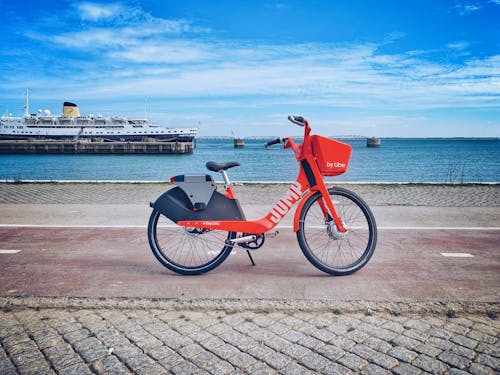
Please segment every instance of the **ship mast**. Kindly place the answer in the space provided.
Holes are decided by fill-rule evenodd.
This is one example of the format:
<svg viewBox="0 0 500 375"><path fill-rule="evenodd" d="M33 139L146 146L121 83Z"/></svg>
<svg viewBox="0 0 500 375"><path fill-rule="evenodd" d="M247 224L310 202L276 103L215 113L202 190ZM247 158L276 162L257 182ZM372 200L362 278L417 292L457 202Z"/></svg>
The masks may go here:
<svg viewBox="0 0 500 375"><path fill-rule="evenodd" d="M24 107L24 117L28 117L29 115L29 92L27 87L25 94L25 103L23 109Z"/></svg>

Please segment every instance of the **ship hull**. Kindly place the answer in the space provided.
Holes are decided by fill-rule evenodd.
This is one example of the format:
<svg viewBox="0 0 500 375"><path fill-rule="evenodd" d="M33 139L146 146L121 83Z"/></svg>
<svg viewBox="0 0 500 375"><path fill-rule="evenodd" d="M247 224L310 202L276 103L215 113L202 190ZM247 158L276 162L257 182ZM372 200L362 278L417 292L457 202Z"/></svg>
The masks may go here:
<svg viewBox="0 0 500 375"><path fill-rule="evenodd" d="M194 135L158 135L154 134L150 135L107 135L103 134L98 136L89 136L83 135L76 138L79 140L100 140L106 142L138 142L143 141L146 139L152 139L161 142L192 142L194 138ZM0 134L0 140L75 140L76 137L72 135L28 135Z"/></svg>

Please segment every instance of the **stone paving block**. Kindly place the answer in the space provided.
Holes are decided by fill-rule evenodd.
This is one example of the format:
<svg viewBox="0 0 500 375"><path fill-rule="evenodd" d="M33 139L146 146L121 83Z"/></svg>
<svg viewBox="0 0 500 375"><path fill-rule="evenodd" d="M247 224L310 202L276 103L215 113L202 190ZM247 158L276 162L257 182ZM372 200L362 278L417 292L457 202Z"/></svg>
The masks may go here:
<svg viewBox="0 0 500 375"><path fill-rule="evenodd" d="M422 344L415 347L413 348L419 353L429 355L429 356L434 357L438 356L443 350L435 347L431 345L427 344Z"/></svg>
<svg viewBox="0 0 500 375"><path fill-rule="evenodd" d="M494 375L495 373L492 368L476 363L472 363L469 369L469 370L471 374L478 375Z"/></svg>
<svg viewBox="0 0 500 375"><path fill-rule="evenodd" d="M10 356L11 361L18 367L28 367L35 363L46 364L46 360L42 353L37 349L30 348L23 351L18 352L15 354Z"/></svg>
<svg viewBox="0 0 500 375"><path fill-rule="evenodd" d="M82 358L78 354L74 352L73 348L69 345L65 343L60 345L48 348L43 350L43 353L50 362L54 369L59 372L67 367L73 366L83 362Z"/></svg>
<svg viewBox="0 0 500 375"><path fill-rule="evenodd" d="M224 344L224 345L216 347L211 349L212 352L221 358L226 360L240 352L238 349L233 346L229 344Z"/></svg>
<svg viewBox="0 0 500 375"><path fill-rule="evenodd" d="M446 330L457 334L466 335L470 329L469 328L453 322L449 320L443 328Z"/></svg>
<svg viewBox="0 0 500 375"><path fill-rule="evenodd" d="M275 334L266 329L260 328L248 333L249 336L260 342L264 342L272 338Z"/></svg>
<svg viewBox="0 0 500 375"><path fill-rule="evenodd" d="M455 368L451 368L449 372L449 375L466 375L470 374L469 372L465 371Z"/></svg>
<svg viewBox="0 0 500 375"><path fill-rule="evenodd" d="M275 336L265 342L266 345L277 351L280 351L287 346L291 344L286 340L279 336Z"/></svg>
<svg viewBox="0 0 500 375"><path fill-rule="evenodd" d="M401 335L393 338L389 340L390 343L395 346L400 346L405 347L409 349L413 349L423 344L417 340L410 338L406 336Z"/></svg>
<svg viewBox="0 0 500 375"><path fill-rule="evenodd" d="M344 355L345 355L346 352L342 349L333 345L325 345L317 349L318 353L319 353L328 359L332 361L336 361L337 360Z"/></svg>
<svg viewBox="0 0 500 375"><path fill-rule="evenodd" d="M175 366L171 369L169 370L174 374L193 374L199 371L200 369L195 365L187 361L184 361Z"/></svg>
<svg viewBox="0 0 500 375"><path fill-rule="evenodd" d="M312 353L300 359L299 363L303 365L308 368L317 372L321 372L321 368L322 370L330 361L321 355L316 353Z"/></svg>
<svg viewBox="0 0 500 375"><path fill-rule="evenodd" d="M158 360L166 357L175 353L172 349L166 346L162 345L157 347L146 349L145 353L152 357L153 359Z"/></svg>
<svg viewBox="0 0 500 375"><path fill-rule="evenodd" d="M432 337L428 340L427 340L426 344L433 346L442 350L448 350L451 348L452 344L450 341L434 337Z"/></svg>
<svg viewBox="0 0 500 375"><path fill-rule="evenodd" d="M375 354L370 357L370 361L382 367L387 369L391 369L399 364L398 360L388 355L382 353L376 352Z"/></svg>
<svg viewBox="0 0 500 375"><path fill-rule="evenodd" d="M389 353L387 353L391 356L404 362L411 363L418 355L419 354L411 350L405 349L407 348L396 346L398 347L393 347Z"/></svg>
<svg viewBox="0 0 500 375"><path fill-rule="evenodd" d="M60 370L59 374L64 375L83 375L92 374L91 370L88 367L88 366L82 363L78 363L65 368L61 371Z"/></svg>
<svg viewBox="0 0 500 375"><path fill-rule="evenodd" d="M213 335L210 336L210 337L198 343L205 348L205 349L210 350L217 347L224 345L226 343L221 339Z"/></svg>
<svg viewBox="0 0 500 375"><path fill-rule="evenodd" d="M368 366L364 368L361 372L361 374L370 375L390 375L393 373L392 372L385 369L374 364L369 364Z"/></svg>
<svg viewBox="0 0 500 375"><path fill-rule="evenodd" d="M217 362L220 360L217 356L212 353L207 351L204 351L191 358L190 357L190 361L196 365L201 368L205 368L209 366L213 363Z"/></svg>
<svg viewBox="0 0 500 375"><path fill-rule="evenodd" d="M396 333L401 334L405 329L402 324L398 322L388 321L383 324L382 327Z"/></svg>
<svg viewBox="0 0 500 375"><path fill-rule="evenodd" d="M263 359L268 365L277 370L279 370L285 367L292 361L291 358L281 353L275 352L274 352L267 356Z"/></svg>
<svg viewBox="0 0 500 375"><path fill-rule="evenodd" d="M302 375L313 374L314 372L296 363L292 363L283 368L280 372L280 374L287 375ZM273 374L276 372L275 371L271 369L271 373L270 371L269 374Z"/></svg>
<svg viewBox="0 0 500 375"><path fill-rule="evenodd" d="M255 364L257 361L255 358L248 354L246 353L240 352L235 355L229 358L228 361L235 367L239 369L244 369L249 367Z"/></svg>
<svg viewBox="0 0 500 375"><path fill-rule="evenodd" d="M67 333L63 336L66 341L72 345L76 343L77 342L90 337L91 336L91 332L87 329L85 328L81 328L81 329Z"/></svg>
<svg viewBox="0 0 500 375"><path fill-rule="evenodd" d="M422 342L424 342L429 339L430 335L424 331L420 331L414 328L406 330L402 333L406 336L419 341Z"/></svg>
<svg viewBox="0 0 500 375"><path fill-rule="evenodd" d="M498 342L496 345L490 344L481 343L476 347L476 351L480 353L486 354L495 357L500 357L500 346Z"/></svg>
<svg viewBox="0 0 500 375"><path fill-rule="evenodd" d="M495 337L483 332L473 330L467 333L467 337L468 337L479 342L481 342L481 344L495 344L497 340Z"/></svg>
<svg viewBox="0 0 500 375"><path fill-rule="evenodd" d="M474 361L478 363L489 367L496 371L500 371L500 360L497 358L495 358L486 354L479 354Z"/></svg>
<svg viewBox="0 0 500 375"><path fill-rule="evenodd" d="M383 340L377 338L371 337L367 339L362 343L369 347L377 351L384 353L388 353L393 347L391 344Z"/></svg>
<svg viewBox="0 0 500 375"><path fill-rule="evenodd" d="M113 349L113 354L115 354L120 360L124 361L127 357L131 356L140 355L142 352L139 348L134 345L130 343L125 345L115 346Z"/></svg>
<svg viewBox="0 0 500 375"><path fill-rule="evenodd" d="M348 368L338 363L336 363L330 362L324 369L323 367L322 374L325 375L349 375L354 373Z"/></svg>
<svg viewBox="0 0 500 375"><path fill-rule="evenodd" d="M298 344L303 346L312 350L316 350L321 347L325 345L323 342L313 337L308 337L306 336L298 341Z"/></svg>
<svg viewBox="0 0 500 375"><path fill-rule="evenodd" d="M376 354L377 352L374 350L365 345L359 344L358 344L351 348L351 352L361 357L362 358L367 359Z"/></svg>
<svg viewBox="0 0 500 375"><path fill-rule="evenodd" d="M156 362L144 353L142 354L137 355L133 356L130 356L124 359L125 364L134 372L141 368L147 366L152 365Z"/></svg>
<svg viewBox="0 0 500 375"><path fill-rule="evenodd" d="M305 356L312 354L311 350L303 346L296 344L289 344L291 345L285 347L282 349L282 353L291 357L297 360Z"/></svg>
<svg viewBox="0 0 500 375"><path fill-rule="evenodd" d="M207 367L205 369L208 373L216 375L223 375L231 373L232 374L235 370L233 366L228 362L224 361L218 361L211 364Z"/></svg>
<svg viewBox="0 0 500 375"><path fill-rule="evenodd" d="M79 353L86 362L91 362L104 356L108 355L108 349L99 341L94 337L89 337L89 338L76 342L73 347L75 351Z"/></svg>
<svg viewBox="0 0 500 375"><path fill-rule="evenodd" d="M275 353L275 350L269 347L262 344L252 348L248 350L248 354L252 355L252 356L261 361L267 356L272 354Z"/></svg>
<svg viewBox="0 0 500 375"><path fill-rule="evenodd" d="M91 366L90 366L93 371L97 373L107 373L111 371L112 369L120 367L124 367L124 366L119 360L116 356L111 355L107 355L107 356L101 358L93 362Z"/></svg>
<svg viewBox="0 0 500 375"><path fill-rule="evenodd" d="M444 374L449 370L449 366L434 358L424 354L420 354L411 364L424 370L433 374Z"/></svg>
<svg viewBox="0 0 500 375"><path fill-rule="evenodd" d="M400 375L417 375L422 374L422 370L418 368L407 363L399 363L398 366L394 367L391 371L395 374Z"/></svg>
<svg viewBox="0 0 500 375"><path fill-rule="evenodd" d="M185 361L183 357L178 354L174 352L174 353L163 358L157 361L160 364L168 370L176 366Z"/></svg>
<svg viewBox="0 0 500 375"><path fill-rule="evenodd" d="M140 368L135 371L135 374L140 375L153 375L151 374L157 375L161 375L170 373L165 369L165 368L160 365L156 363L153 364L145 366Z"/></svg>
<svg viewBox="0 0 500 375"><path fill-rule="evenodd" d="M472 350L476 348L478 344L478 341L467 337L462 335L455 335L451 337L451 341L454 342L454 343Z"/></svg>
<svg viewBox="0 0 500 375"><path fill-rule="evenodd" d="M369 364L368 363L365 359L364 359L354 354L348 353L338 359L338 362L343 365L355 371L360 371Z"/></svg>
<svg viewBox="0 0 500 375"><path fill-rule="evenodd" d="M277 335L281 335L292 329L290 327L284 324L280 323L277 323L272 325L269 328L271 331Z"/></svg>
<svg viewBox="0 0 500 375"><path fill-rule="evenodd" d="M449 352L453 353L466 358L471 359L475 358L476 354L476 352L475 351L459 345L453 344L452 344L451 348L450 346Z"/></svg>
<svg viewBox="0 0 500 375"><path fill-rule="evenodd" d="M184 358L189 359L205 351L200 345L194 343L186 346L182 348L177 350L177 353L184 357Z"/></svg>

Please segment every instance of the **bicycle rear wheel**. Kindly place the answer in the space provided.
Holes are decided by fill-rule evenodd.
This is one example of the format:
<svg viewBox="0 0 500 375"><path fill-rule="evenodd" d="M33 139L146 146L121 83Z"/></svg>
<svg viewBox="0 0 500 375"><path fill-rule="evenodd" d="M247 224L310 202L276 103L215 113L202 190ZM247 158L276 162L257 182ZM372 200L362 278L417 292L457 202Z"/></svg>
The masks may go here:
<svg viewBox="0 0 500 375"><path fill-rule="evenodd" d="M319 202L323 198L319 192L308 198L301 211L299 219L299 229L297 233L297 238L302 251L308 260L316 267L322 271L334 275L345 275L353 273L365 266L372 256L376 247L377 235L377 230L374 217L370 209L364 201L354 193L346 189L336 187L328 189L331 198L337 212L347 230L347 233L339 233L332 219L325 218Z"/></svg>
<svg viewBox="0 0 500 375"><path fill-rule="evenodd" d="M171 270L180 274L187 275L195 275L208 272L218 266L228 257L232 250L233 246L225 242L236 237L236 232L225 232L213 230L207 230L199 228L190 228L178 226L176 224L156 210L153 210L148 225L148 238L151 249L156 258L166 267Z"/></svg>

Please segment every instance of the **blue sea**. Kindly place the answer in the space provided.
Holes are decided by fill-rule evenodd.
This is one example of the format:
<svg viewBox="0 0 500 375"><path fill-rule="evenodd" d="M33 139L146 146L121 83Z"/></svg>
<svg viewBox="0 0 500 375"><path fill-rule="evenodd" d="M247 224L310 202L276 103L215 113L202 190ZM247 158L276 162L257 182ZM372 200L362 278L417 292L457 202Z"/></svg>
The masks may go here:
<svg viewBox="0 0 500 375"><path fill-rule="evenodd" d="M205 170L206 161L238 161L242 165L229 171L230 178L235 181L292 181L297 177L298 167L291 150L284 150L282 145L276 145L265 151L263 145L266 140L254 139L246 139L244 149L234 149L232 139L198 139L194 154L184 155L0 155L0 180L107 180L130 181L165 181L175 175L189 173L211 173L217 181L221 180L219 175ZM500 139L381 139L381 148L367 148L365 139L341 140L353 146L349 169L345 174L327 179L336 181L391 182L500 182Z"/></svg>

